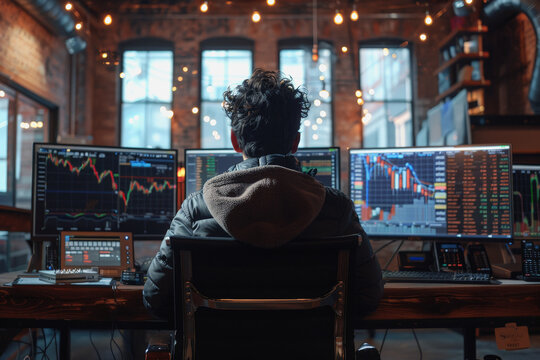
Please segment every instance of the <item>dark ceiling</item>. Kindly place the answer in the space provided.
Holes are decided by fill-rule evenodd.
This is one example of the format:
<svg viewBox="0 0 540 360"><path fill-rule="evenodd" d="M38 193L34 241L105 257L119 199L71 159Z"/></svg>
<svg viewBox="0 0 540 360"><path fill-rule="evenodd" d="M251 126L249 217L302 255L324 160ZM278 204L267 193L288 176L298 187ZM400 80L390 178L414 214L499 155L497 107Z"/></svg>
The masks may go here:
<svg viewBox="0 0 540 360"><path fill-rule="evenodd" d="M199 7L205 0L76 0L77 3L87 11L95 16L100 16L105 13L126 14L200 14ZM333 12L338 9L348 12L355 5L361 17L365 15L397 13L424 13L427 8L433 13L447 6L451 2L447 0L432 0L426 1L404 0L317 0L317 7L319 12ZM312 14L314 0L275 0L275 6L268 6L265 0L208 0L209 9L207 14L244 14L257 10L269 14Z"/></svg>

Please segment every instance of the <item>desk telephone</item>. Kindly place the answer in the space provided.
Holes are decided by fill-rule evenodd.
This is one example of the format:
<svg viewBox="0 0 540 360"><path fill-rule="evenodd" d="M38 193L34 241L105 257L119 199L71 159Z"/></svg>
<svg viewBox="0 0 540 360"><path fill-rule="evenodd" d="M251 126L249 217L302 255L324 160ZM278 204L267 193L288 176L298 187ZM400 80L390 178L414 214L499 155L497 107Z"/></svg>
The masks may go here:
<svg viewBox="0 0 540 360"><path fill-rule="evenodd" d="M399 254L399 271L446 271L461 272L482 273L492 275L491 267L487 253L483 245L479 244L469 244L465 250L461 244L457 243L436 243L432 251L401 251Z"/></svg>

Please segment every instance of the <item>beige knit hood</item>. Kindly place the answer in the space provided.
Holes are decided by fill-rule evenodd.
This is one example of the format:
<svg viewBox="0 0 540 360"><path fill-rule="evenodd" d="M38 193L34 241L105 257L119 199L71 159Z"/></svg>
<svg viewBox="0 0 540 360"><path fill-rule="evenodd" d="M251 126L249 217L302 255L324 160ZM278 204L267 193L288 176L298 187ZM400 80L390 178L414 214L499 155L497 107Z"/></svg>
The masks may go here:
<svg viewBox="0 0 540 360"><path fill-rule="evenodd" d="M215 177L207 181L203 189L203 196L211 214L221 227L227 231L232 237L255 246L268 248L277 247L295 238L306 228L310 225L319 213L324 203L326 194L324 186L312 177L306 174L277 165L266 165L243 170L228 172Z"/></svg>

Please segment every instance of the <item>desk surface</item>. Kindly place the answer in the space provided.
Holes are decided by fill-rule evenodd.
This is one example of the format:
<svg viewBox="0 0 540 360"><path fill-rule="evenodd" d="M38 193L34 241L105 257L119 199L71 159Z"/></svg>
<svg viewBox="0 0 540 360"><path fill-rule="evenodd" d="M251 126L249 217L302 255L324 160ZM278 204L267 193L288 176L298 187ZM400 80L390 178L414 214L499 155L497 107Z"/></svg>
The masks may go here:
<svg viewBox="0 0 540 360"><path fill-rule="evenodd" d="M420 284L416 283L389 283L385 285L383 298L376 312L365 318L366 323L376 324L378 322L439 319L526 318L540 318L540 283L531 283L505 279L501 285ZM16 273L0 274L0 319L69 320L90 322L148 322L152 320L142 303L142 286L124 285L118 282L117 288L67 285L20 286L3 286L15 278Z"/></svg>

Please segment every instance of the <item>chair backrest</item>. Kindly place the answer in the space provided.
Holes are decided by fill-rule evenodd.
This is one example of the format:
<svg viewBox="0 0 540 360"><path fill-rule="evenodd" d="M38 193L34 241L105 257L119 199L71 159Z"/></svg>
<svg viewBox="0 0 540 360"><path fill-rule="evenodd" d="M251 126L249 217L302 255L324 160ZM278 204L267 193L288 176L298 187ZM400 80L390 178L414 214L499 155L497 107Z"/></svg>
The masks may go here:
<svg viewBox="0 0 540 360"><path fill-rule="evenodd" d="M171 237L170 242L173 250L175 329L182 329L182 339L177 337L176 358L201 360L213 358L258 359L345 359L345 353L353 349L352 332L347 326L346 319L348 292L351 282L350 271L358 241L358 235L319 239L298 239L276 249L263 249L243 244L231 238Z"/></svg>

